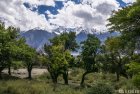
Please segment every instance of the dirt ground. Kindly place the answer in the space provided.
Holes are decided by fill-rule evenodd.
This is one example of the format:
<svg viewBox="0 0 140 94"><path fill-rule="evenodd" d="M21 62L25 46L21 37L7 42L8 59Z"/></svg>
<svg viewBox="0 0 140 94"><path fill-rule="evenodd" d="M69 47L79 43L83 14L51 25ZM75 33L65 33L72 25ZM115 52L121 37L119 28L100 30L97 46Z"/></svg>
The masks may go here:
<svg viewBox="0 0 140 94"><path fill-rule="evenodd" d="M26 78L28 75L27 69L23 69L13 70L12 68L11 72L13 77L14 76L21 78ZM41 75L47 72L47 69L35 68L33 68L32 73L33 78L34 77L40 75ZM8 71L6 68L4 71L3 69L3 73L6 73L7 75Z"/></svg>

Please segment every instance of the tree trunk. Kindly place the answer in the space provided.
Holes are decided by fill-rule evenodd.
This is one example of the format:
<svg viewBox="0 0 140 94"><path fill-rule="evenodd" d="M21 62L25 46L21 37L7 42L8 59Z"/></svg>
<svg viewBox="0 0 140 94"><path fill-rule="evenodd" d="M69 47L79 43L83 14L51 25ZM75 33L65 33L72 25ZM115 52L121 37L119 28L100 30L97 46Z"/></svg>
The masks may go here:
<svg viewBox="0 0 140 94"><path fill-rule="evenodd" d="M50 75L52 79L52 81L55 85L57 82L58 74L56 74L52 72L50 72Z"/></svg>
<svg viewBox="0 0 140 94"><path fill-rule="evenodd" d="M8 66L8 73L11 77L11 66Z"/></svg>
<svg viewBox="0 0 140 94"><path fill-rule="evenodd" d="M84 84L85 76L90 72L85 72L82 77L82 79L80 85L83 86L84 86Z"/></svg>
<svg viewBox="0 0 140 94"><path fill-rule="evenodd" d="M31 79L32 79L31 72L31 70L28 70L28 78Z"/></svg>
<svg viewBox="0 0 140 94"><path fill-rule="evenodd" d="M117 78L117 81L121 80L120 79L120 73L118 71L116 74Z"/></svg>
<svg viewBox="0 0 140 94"><path fill-rule="evenodd" d="M53 91L56 91L57 83L57 79L53 79L53 85L54 83L53 87Z"/></svg>
<svg viewBox="0 0 140 94"><path fill-rule="evenodd" d="M58 75L56 74L51 73L50 72L51 76L54 86L53 87L53 91L55 91L57 86L57 81Z"/></svg>
<svg viewBox="0 0 140 94"><path fill-rule="evenodd" d="M2 71L0 69L0 79L2 79Z"/></svg>
<svg viewBox="0 0 140 94"><path fill-rule="evenodd" d="M68 85L68 71L67 71L63 73L63 77L65 85Z"/></svg>
<svg viewBox="0 0 140 94"><path fill-rule="evenodd" d="M55 77L52 79L54 84L57 84L57 77Z"/></svg>
<svg viewBox="0 0 140 94"><path fill-rule="evenodd" d="M32 71L32 65L27 67L29 68L27 69L28 71L28 79L30 79L31 81L32 77L31 73Z"/></svg>
<svg viewBox="0 0 140 94"><path fill-rule="evenodd" d="M5 68L0 67L0 79L2 79L2 70Z"/></svg>

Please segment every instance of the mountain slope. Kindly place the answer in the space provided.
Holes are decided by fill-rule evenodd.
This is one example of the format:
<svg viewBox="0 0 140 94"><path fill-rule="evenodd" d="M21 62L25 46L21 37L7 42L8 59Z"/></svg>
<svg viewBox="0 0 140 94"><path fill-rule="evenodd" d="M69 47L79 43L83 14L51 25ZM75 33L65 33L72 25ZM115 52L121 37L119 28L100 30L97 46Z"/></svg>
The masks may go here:
<svg viewBox="0 0 140 94"><path fill-rule="evenodd" d="M61 28L55 30L55 31L51 33L43 30L30 30L26 32L21 34L21 36L25 38L26 39L26 43L30 45L30 46L34 48L38 51L42 50L43 47L45 43L49 44L49 39L50 39L56 36L61 33L66 32L70 32L72 31L79 32L76 37L76 40L79 45L80 43L81 42L87 39L87 35L90 33L82 29L78 30L80 29L69 29L70 31L63 29L59 29ZM106 40L107 37L113 36L117 36L119 34L115 33L110 34L109 32L104 32L106 33L91 33L94 34L100 39L102 43ZM77 30L79 31L76 31Z"/></svg>
<svg viewBox="0 0 140 94"><path fill-rule="evenodd" d="M26 43L37 50L37 51L41 50L45 43L49 44L49 39L53 38L53 37L57 35L55 33L51 33L43 30L30 30L26 32L21 34L21 36L25 38L26 39Z"/></svg>

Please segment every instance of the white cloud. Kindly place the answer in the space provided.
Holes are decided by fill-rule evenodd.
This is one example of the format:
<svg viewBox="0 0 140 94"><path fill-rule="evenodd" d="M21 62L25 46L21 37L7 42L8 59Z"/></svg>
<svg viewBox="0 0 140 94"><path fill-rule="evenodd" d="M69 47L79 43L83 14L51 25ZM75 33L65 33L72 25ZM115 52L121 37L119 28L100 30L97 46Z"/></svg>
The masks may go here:
<svg viewBox="0 0 140 94"><path fill-rule="evenodd" d="M135 0L122 0L123 2L128 3L133 3L137 1Z"/></svg>
<svg viewBox="0 0 140 94"><path fill-rule="evenodd" d="M55 6L55 0L24 0L24 2L26 2L32 5L44 5L51 6Z"/></svg>
<svg viewBox="0 0 140 94"><path fill-rule="evenodd" d="M59 9L59 14L55 15L51 15L50 13L49 17L51 18L49 21L54 24L56 24L60 26L69 27L76 27L93 28L99 30L107 29L106 28L107 18L112 14L110 13L114 10L117 10L119 7L119 5L117 1L115 0L83 0L82 4L75 4L74 2L70 1L69 1L66 3L64 3L64 8L60 10Z"/></svg>
<svg viewBox="0 0 140 94"><path fill-rule="evenodd" d="M0 3L0 19L4 21L6 24L7 25L12 25L16 27L18 27L23 31L30 30L28 29L38 28L38 27L42 29L51 29L49 22L46 21L45 15L40 15L36 12L33 12L28 9L23 5L23 1L21 0L1 0ZM29 1L33 1L35 0L31 0Z"/></svg>
<svg viewBox="0 0 140 94"><path fill-rule="evenodd" d="M12 25L18 27L23 31L29 30L30 29L37 28L44 29L50 31L51 29L58 28L55 26L63 26L68 28L73 27L73 28L75 27L92 28L99 30L103 30L106 29L107 18L109 17L112 11L113 10L117 10L119 7L119 5L117 1L115 0L82 0L82 3L80 4L75 4L74 2L65 0L1 0L0 3L0 19L4 21L7 25ZM36 12L31 11L31 10L26 8L23 4L25 2L26 2L33 7L40 5L55 6L55 2L53 1L63 1L64 3L64 7L60 10L57 11L60 12L56 15L51 14L48 10L45 15L39 15L36 10ZM50 19L47 21L45 17L46 14L48 15ZM50 23L52 24L56 24L54 25L50 25Z"/></svg>

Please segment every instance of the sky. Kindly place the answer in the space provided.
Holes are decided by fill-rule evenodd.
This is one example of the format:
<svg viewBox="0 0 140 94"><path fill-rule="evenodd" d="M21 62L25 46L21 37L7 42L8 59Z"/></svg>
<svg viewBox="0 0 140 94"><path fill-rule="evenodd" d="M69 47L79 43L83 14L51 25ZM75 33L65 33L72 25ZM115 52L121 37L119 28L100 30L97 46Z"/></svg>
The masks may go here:
<svg viewBox="0 0 140 94"><path fill-rule="evenodd" d="M38 29L47 30L45 31L52 32L54 28L55 29L61 26L67 28L77 28L81 27L87 29L95 29L100 32L107 31L106 23L107 24L108 23L107 19L112 15L112 11L116 10L117 11L119 9L135 2L137 0L0 0L0 20L6 24L6 26L11 26L11 25L17 28L20 28L21 31L27 31L33 29Z"/></svg>

